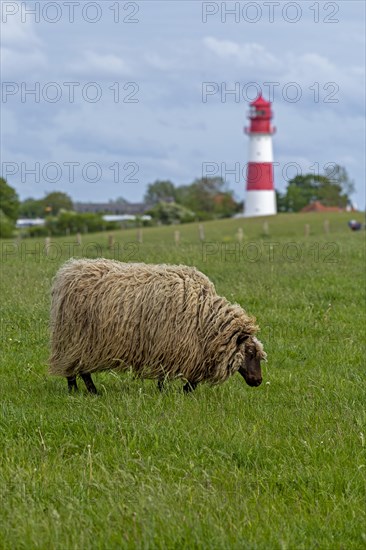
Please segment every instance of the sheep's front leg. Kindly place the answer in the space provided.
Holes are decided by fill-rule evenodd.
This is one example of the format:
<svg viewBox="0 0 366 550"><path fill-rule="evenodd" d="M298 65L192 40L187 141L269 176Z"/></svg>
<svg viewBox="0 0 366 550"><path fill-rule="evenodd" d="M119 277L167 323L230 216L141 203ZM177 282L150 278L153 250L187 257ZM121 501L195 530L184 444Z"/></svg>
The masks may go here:
<svg viewBox="0 0 366 550"><path fill-rule="evenodd" d="M183 386L183 390L185 393L189 393L193 391L194 391L198 384L197 382L188 382Z"/></svg>
<svg viewBox="0 0 366 550"><path fill-rule="evenodd" d="M92 380L90 373L81 373L81 376L85 384L88 391L89 392L93 394L97 394L98 392Z"/></svg>
<svg viewBox="0 0 366 550"><path fill-rule="evenodd" d="M75 392L79 391L78 390L76 379L76 376L69 376L67 377L68 387L68 391L70 395L73 391Z"/></svg>
<svg viewBox="0 0 366 550"><path fill-rule="evenodd" d="M164 380L158 380L158 388L161 393L164 389Z"/></svg>

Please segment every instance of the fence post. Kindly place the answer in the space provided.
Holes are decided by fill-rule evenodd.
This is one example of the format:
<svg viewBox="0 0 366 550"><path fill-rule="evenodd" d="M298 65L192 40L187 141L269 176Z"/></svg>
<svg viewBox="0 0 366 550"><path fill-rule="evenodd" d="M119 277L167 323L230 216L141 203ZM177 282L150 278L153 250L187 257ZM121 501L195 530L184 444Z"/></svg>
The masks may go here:
<svg viewBox="0 0 366 550"><path fill-rule="evenodd" d="M45 252L47 257L49 254L50 247L51 243L51 241L50 237L46 237L45 240Z"/></svg>

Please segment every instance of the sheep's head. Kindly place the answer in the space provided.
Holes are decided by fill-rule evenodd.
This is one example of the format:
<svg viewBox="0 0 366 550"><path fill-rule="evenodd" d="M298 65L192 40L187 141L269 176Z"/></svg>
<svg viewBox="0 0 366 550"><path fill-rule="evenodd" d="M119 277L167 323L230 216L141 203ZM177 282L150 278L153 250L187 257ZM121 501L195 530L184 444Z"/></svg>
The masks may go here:
<svg viewBox="0 0 366 550"><path fill-rule="evenodd" d="M238 372L242 375L249 386L258 386L262 383L261 360L266 360L266 354L263 349L262 343L254 336L243 338L244 344L244 355L245 353L244 363L239 367Z"/></svg>

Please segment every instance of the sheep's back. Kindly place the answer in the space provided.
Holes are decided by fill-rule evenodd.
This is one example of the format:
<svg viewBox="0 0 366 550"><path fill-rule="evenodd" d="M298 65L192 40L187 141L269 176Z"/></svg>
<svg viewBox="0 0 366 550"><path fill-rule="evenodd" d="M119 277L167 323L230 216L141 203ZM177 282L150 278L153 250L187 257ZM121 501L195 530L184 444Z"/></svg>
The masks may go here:
<svg viewBox="0 0 366 550"><path fill-rule="evenodd" d="M202 351L199 343L198 310L202 301L216 291L207 277L195 269L185 266L172 266L141 264L126 264L109 260L72 260L64 265L56 275L52 292L51 325L52 341L51 371L80 368L83 372L116 367L127 368L130 364L138 371L148 368L150 376L155 377L158 370L164 366L172 377L194 361L198 362ZM79 367L70 367L76 363Z"/></svg>

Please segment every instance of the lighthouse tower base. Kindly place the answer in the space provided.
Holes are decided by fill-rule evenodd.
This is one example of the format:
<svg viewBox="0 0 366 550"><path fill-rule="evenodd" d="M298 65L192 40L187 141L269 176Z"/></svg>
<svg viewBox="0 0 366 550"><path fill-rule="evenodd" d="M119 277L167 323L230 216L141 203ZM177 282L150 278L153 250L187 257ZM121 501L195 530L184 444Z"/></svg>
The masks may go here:
<svg viewBox="0 0 366 550"><path fill-rule="evenodd" d="M273 215L277 214L276 199L275 190L250 190L246 192L245 206L244 217L266 216Z"/></svg>

